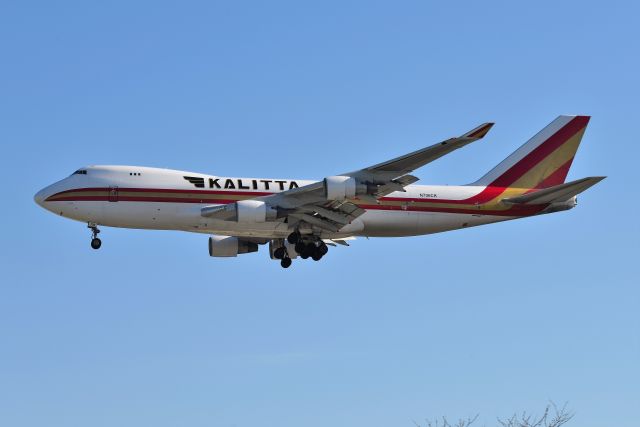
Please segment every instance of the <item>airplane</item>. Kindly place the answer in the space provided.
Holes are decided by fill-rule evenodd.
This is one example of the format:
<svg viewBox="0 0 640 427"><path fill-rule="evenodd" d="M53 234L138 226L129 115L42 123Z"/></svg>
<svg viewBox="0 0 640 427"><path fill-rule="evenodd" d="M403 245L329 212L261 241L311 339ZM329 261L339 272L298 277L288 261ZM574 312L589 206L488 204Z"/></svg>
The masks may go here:
<svg viewBox="0 0 640 427"><path fill-rule="evenodd" d="M99 249L102 243L98 236L100 226L140 229L175 230L209 234L209 255L213 257L232 257L257 251L260 245L268 244L270 259L279 260L283 268L289 268L296 257L318 261L326 255L330 246L345 245L356 237L400 237L430 234L573 209L577 203L577 195L606 178L598 175L565 183L566 178L590 117L562 115L558 117L504 160L475 182L459 186L413 185L420 179L410 173L447 154L485 137L494 123L485 123L462 135L363 169L326 177L321 181L224 177L183 171L137 166L89 166L78 169L69 176L39 191L34 197L37 204L57 215L86 223L92 233L91 248Z"/></svg>

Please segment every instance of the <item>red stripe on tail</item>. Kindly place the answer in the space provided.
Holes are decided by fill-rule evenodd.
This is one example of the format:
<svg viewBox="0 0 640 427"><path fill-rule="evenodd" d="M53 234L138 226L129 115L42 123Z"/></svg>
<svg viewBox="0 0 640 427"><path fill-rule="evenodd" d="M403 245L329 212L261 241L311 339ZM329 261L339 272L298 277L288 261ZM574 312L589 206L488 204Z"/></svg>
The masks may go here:
<svg viewBox="0 0 640 427"><path fill-rule="evenodd" d="M508 187L530 170L542 161L555 150L567 141L577 133L586 127L590 118L589 116L577 116L569 122L541 144L519 161L513 166L488 185L492 186L503 187ZM565 173L563 179L560 183L564 181Z"/></svg>

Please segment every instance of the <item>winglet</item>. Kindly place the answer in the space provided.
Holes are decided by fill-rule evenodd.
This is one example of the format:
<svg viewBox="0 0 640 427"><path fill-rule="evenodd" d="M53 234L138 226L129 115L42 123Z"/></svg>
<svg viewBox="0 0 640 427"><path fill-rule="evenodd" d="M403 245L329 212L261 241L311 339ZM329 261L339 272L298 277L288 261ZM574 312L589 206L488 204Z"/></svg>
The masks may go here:
<svg viewBox="0 0 640 427"><path fill-rule="evenodd" d="M472 138L476 140L481 139L486 135L493 126L496 123L489 122L485 123L462 135L462 138Z"/></svg>

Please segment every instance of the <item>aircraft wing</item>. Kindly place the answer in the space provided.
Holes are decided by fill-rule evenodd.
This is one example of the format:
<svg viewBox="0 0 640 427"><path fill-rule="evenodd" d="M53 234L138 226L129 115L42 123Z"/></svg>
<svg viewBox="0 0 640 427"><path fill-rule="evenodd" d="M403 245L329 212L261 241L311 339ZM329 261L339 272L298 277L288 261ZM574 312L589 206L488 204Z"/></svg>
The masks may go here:
<svg viewBox="0 0 640 427"><path fill-rule="evenodd" d="M361 170L343 174L366 180L390 180L402 176L468 144L483 138L487 134L495 123L485 123L460 136L448 139L438 143L410 153L366 168Z"/></svg>
<svg viewBox="0 0 640 427"><path fill-rule="evenodd" d="M278 219L286 219L289 224L294 226L301 221L326 231L335 232L342 230L366 211L349 200L357 199L377 204L377 199L396 191L405 191L403 188L419 180L408 173L470 143L483 138L492 127L494 123L485 123L459 137L451 138L428 147L360 170L327 178L322 181L274 194L253 199L258 202L262 202L270 209L276 210ZM202 216L228 220L237 219L238 202L232 205L206 207L202 209ZM331 196L334 188L345 191L341 193L341 197ZM346 187L353 188L352 195Z"/></svg>

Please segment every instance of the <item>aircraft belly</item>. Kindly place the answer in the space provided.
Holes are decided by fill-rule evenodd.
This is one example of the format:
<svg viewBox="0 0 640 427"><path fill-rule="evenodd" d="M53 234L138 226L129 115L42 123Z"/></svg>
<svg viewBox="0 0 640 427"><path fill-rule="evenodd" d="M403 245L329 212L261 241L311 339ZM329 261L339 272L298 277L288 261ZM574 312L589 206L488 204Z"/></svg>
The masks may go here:
<svg viewBox="0 0 640 427"><path fill-rule="evenodd" d="M415 212L402 211L367 210L360 218L364 225L364 230L360 234L373 237L382 236L403 236L419 234L416 229L418 219Z"/></svg>
<svg viewBox="0 0 640 427"><path fill-rule="evenodd" d="M201 204L194 204L153 202L127 202L123 201L113 202L78 201L74 202L58 202L57 210L60 215L80 221L91 222L107 226L126 228L169 230L178 230L202 233L249 237L282 238L287 236L290 232L288 225L282 222L242 223L205 218L200 215ZM405 211L368 210L357 220L359 226L347 233L323 233L323 238L342 237L353 235L375 237L394 237L411 236L435 233L511 219L510 217L501 217L482 215Z"/></svg>
<svg viewBox="0 0 640 427"><path fill-rule="evenodd" d="M63 217L69 218L77 221L101 223L103 219L103 202L97 201L56 201L51 203L51 211Z"/></svg>
<svg viewBox="0 0 640 427"><path fill-rule="evenodd" d="M274 222L272 221L260 223L240 223L233 221L226 221L203 218L199 225L197 230L190 230L204 233L224 235L230 235L242 237L284 238L291 233L288 225L282 222Z"/></svg>
<svg viewBox="0 0 640 427"><path fill-rule="evenodd" d="M281 222L249 223L238 223L234 221L221 221L202 217L199 212L203 205L195 204L152 202L119 202L60 202L63 216L85 222L94 222L100 225L124 228L191 231L202 233L254 237L286 237L290 232L287 225Z"/></svg>
<svg viewBox="0 0 640 427"><path fill-rule="evenodd" d="M398 237L430 234L475 226L510 219L510 217L502 217L483 215L431 212L391 211L368 211L362 217L365 227L362 235L373 237Z"/></svg>
<svg viewBox="0 0 640 427"><path fill-rule="evenodd" d="M126 228L155 229L180 229L182 225L193 223L194 212L189 219L182 215L177 215L180 205L172 203L143 203L119 201L115 202L93 201L75 201L71 202L56 202L55 212L65 217L85 222L91 222L101 225Z"/></svg>
<svg viewBox="0 0 640 427"><path fill-rule="evenodd" d="M103 219L100 224L109 226L130 228L153 229L175 229L177 225L181 223L181 218L178 214L178 205L174 203L148 202L141 203L137 202L117 201L119 202L103 202Z"/></svg>

